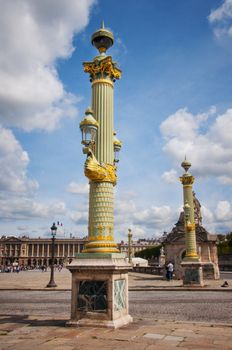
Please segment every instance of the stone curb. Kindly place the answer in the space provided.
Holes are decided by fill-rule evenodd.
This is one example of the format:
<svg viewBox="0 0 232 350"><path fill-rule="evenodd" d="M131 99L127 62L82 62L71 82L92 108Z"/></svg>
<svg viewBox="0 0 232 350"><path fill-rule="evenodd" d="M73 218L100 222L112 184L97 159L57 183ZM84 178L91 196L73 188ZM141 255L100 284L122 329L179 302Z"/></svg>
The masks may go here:
<svg viewBox="0 0 232 350"><path fill-rule="evenodd" d="M186 287L181 288L177 287L176 288L164 287L163 288L159 287L160 288L151 288L147 289L141 288L129 288L129 291L166 291L195 291L200 292L198 291L209 292L209 291L216 292L232 292L232 291L231 287L230 289L221 288L223 289L205 288L194 287L190 288Z"/></svg>
<svg viewBox="0 0 232 350"><path fill-rule="evenodd" d="M144 289L146 288L135 288L131 287L133 288L129 288L129 292L134 291L142 292L157 291L186 291L193 292L191 291L204 292L232 292L232 288L228 289L224 288L220 289L219 288L215 289L211 288L207 288L191 287L193 288L185 287L182 288L178 287L172 287L174 288L168 287L163 287ZM1 288L0 286L0 291L60 291L64 292L67 291L71 291L71 288L21 288Z"/></svg>

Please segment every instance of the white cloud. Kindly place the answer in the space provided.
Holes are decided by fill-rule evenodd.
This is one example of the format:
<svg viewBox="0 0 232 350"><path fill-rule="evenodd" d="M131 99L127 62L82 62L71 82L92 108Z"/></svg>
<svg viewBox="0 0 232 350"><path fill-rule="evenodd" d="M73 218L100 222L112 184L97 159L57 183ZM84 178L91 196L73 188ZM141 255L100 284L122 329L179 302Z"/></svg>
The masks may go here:
<svg viewBox="0 0 232 350"><path fill-rule="evenodd" d="M0 218L3 220L27 220L30 218L49 218L58 216L62 214L63 216L66 212L66 206L64 202L57 202L49 204L46 204L35 201L33 198L11 196L7 196L2 196L0 199Z"/></svg>
<svg viewBox="0 0 232 350"><path fill-rule="evenodd" d="M39 186L36 180L28 178L27 170L30 160L26 151L24 151L20 143L16 139L11 130L4 128L0 126L0 217L2 220L17 219L21 220L33 217L43 218L52 217L55 215L64 214L66 211L66 206L64 202L60 201L47 205L34 200L34 196Z"/></svg>
<svg viewBox="0 0 232 350"><path fill-rule="evenodd" d="M227 201L219 201L215 210L215 212L217 220L222 221L232 221L232 212L230 203Z"/></svg>
<svg viewBox="0 0 232 350"><path fill-rule="evenodd" d="M67 187L67 191L70 193L75 194L88 194L89 192L89 184L87 183L84 184L82 183L71 182Z"/></svg>
<svg viewBox="0 0 232 350"><path fill-rule="evenodd" d="M75 223L79 225L88 225L88 210L84 210L80 211L73 211L69 213L69 218Z"/></svg>
<svg viewBox="0 0 232 350"><path fill-rule="evenodd" d="M211 210L205 206L203 205L201 206L201 210L203 221L203 226L204 224L208 225L212 224L214 221L214 216Z"/></svg>
<svg viewBox="0 0 232 350"><path fill-rule="evenodd" d="M228 18L232 17L232 0L226 0L216 9L211 11L211 12L208 18L209 18L209 21L212 22L224 20Z"/></svg>
<svg viewBox="0 0 232 350"><path fill-rule="evenodd" d="M1 11L0 20L0 44L2 53L0 57L0 122L6 126L16 126L29 131L35 129L52 130L59 125L60 118L67 117L73 117L76 113L76 97L66 91L58 76L55 63L58 58L68 58L74 49L72 45L73 35L81 31L88 24L89 11L95 0L69 0L68 5L66 0L49 0L43 1L27 0L5 1L0 0Z"/></svg>
<svg viewBox="0 0 232 350"><path fill-rule="evenodd" d="M214 25L214 33L217 38L220 38L227 35L227 36L232 37L232 0L226 0L216 9L212 10L209 16L208 17L209 22L213 25Z"/></svg>
<svg viewBox="0 0 232 350"><path fill-rule="evenodd" d="M151 208L139 211L137 211L134 215L134 224L144 225L144 226L149 228L153 227L155 230L155 228L159 228L161 229L165 228L168 223L169 225L172 218L173 220L173 213L170 207L166 205L160 207L154 206L151 207Z"/></svg>
<svg viewBox="0 0 232 350"><path fill-rule="evenodd" d="M206 122L206 117L202 118L202 114L194 115L188 112L186 108L178 110L172 115L167 118L161 125L160 129L165 141L163 149L173 160L178 169L185 156L189 159L194 167L194 174L202 177L215 176L221 182L225 184L230 182L232 178L232 139L230 136L232 132L232 109L228 109L224 114L214 117L208 125ZM212 115L212 111L208 114L204 114L205 116Z"/></svg>
<svg viewBox="0 0 232 350"><path fill-rule="evenodd" d="M176 183L178 178L177 171L173 169L169 170L171 171L167 171L162 174L162 178L165 182L170 183Z"/></svg>
<svg viewBox="0 0 232 350"><path fill-rule="evenodd" d="M172 210L168 205L158 206L152 206L145 209L141 208L138 208L134 200L128 197L120 200L116 196L115 205L115 230L116 234L119 233L123 236L127 236L128 232L128 228L133 228L133 231L136 231L136 236L139 237L139 232L141 235L152 236L156 235L160 236L164 230L172 226L173 222L175 222L177 214L176 210Z"/></svg>
<svg viewBox="0 0 232 350"><path fill-rule="evenodd" d="M205 226L208 231L212 233L226 233L230 231L231 231L232 223L232 212L231 203L227 201L222 201L221 201L216 202L213 207L209 209L203 205L201 208L203 220L203 226Z"/></svg>
<svg viewBox="0 0 232 350"><path fill-rule="evenodd" d="M27 174L27 167L29 163L29 157L26 151L23 150L20 144L16 139L13 134L11 130L4 128L0 126L0 191L5 191L17 193L21 193L30 192L38 188L38 183L32 179L28 179Z"/></svg>

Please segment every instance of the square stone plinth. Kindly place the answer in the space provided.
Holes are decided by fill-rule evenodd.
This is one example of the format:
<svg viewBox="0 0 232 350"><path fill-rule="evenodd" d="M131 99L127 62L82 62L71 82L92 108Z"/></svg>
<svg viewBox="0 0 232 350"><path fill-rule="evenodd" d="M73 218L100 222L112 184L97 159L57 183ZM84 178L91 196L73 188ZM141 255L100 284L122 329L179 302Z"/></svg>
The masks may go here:
<svg viewBox="0 0 232 350"><path fill-rule="evenodd" d="M202 264L199 262L192 262L184 261L181 264L182 269L183 267L183 285L186 286L199 286L203 287L204 285L203 277Z"/></svg>
<svg viewBox="0 0 232 350"><path fill-rule="evenodd" d="M83 326L108 327L117 328L132 322L132 318L128 313L128 271L131 270L131 265L128 264L122 254L91 254L83 253L77 255L77 259L75 259L67 267L72 274L72 289L71 312L71 319L67 323L68 326Z"/></svg>

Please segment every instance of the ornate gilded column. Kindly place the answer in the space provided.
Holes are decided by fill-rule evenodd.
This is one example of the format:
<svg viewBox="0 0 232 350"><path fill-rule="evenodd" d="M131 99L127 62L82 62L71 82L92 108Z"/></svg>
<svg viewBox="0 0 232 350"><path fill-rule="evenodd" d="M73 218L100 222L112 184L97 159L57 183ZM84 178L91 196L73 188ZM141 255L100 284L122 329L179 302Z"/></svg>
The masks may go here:
<svg viewBox="0 0 232 350"><path fill-rule="evenodd" d="M125 255L120 253L114 240L114 188L117 179L116 172L117 154L121 147L121 143L116 137L114 131L113 100L114 84L115 80L120 78L121 72L117 67L111 56L106 54L107 49L113 45L114 39L112 33L103 26L93 34L91 39L92 43L99 51L99 55L89 62L84 62L84 72L89 73L92 86L92 106L86 110L84 119L79 123L82 134L83 153L87 155L84 171L90 185L89 199L88 242L80 254L78 244L78 254L67 267L72 274L72 286L71 319L66 323L70 326L87 326L116 328L132 322L132 318L128 313L128 272L131 268L126 259Z"/></svg>
<svg viewBox="0 0 232 350"><path fill-rule="evenodd" d="M192 164L185 159L182 163L181 166L184 168L185 172L180 179L183 186L184 213L185 230L186 248L186 253L184 261L199 261L199 257L197 253L196 238L195 225L194 212L194 208L193 195L192 186L194 182L194 177L188 171Z"/></svg>
<svg viewBox="0 0 232 350"><path fill-rule="evenodd" d="M181 264L183 271L183 285L195 285L202 286L204 285L203 276L203 269L199 257L197 253L196 238L195 224L194 213L194 207L192 186L194 182L194 178L188 170L191 166L191 163L185 159L181 165L184 168L185 172L180 179L183 186L184 212L185 237L186 247L186 254Z"/></svg>
<svg viewBox="0 0 232 350"><path fill-rule="evenodd" d="M81 142L86 146L83 153L87 153L87 159L85 163L85 174L89 180L90 185L89 198L89 212L88 241L83 252L110 253L118 253L117 245L114 241L114 188L117 179L114 152L115 148L120 142L114 137L114 111L113 109L114 85L115 80L120 78L121 72L117 67L111 56L106 55L107 49L113 45L114 40L113 35L109 30L105 29L103 25L100 29L93 34L91 39L92 43L99 51L99 55L89 62L84 62L84 71L90 75L90 80L92 84L92 108L88 108L86 112L86 116L79 126L83 133L88 126L97 129L95 142Z"/></svg>

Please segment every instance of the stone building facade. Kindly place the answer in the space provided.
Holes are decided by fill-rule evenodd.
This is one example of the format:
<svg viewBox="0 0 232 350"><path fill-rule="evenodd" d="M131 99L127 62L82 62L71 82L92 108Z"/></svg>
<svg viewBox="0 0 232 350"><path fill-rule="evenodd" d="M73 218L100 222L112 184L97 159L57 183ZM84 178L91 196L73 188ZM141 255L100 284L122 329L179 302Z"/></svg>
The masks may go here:
<svg viewBox="0 0 232 350"><path fill-rule="evenodd" d="M0 239L0 265L5 266L12 265L14 262L23 267L38 267L43 265L48 266L50 262L51 256L51 238L32 238L26 237L18 238L13 236L7 237L2 236ZM55 264L59 265L63 265L69 262L74 258L76 253L80 253L83 249L84 245L87 241L86 239L74 238L56 238L55 243Z"/></svg>
<svg viewBox="0 0 232 350"><path fill-rule="evenodd" d="M0 239L0 266L7 266L16 263L23 267L38 267L43 265L47 266L50 264L51 254L51 238L39 238L19 237L11 236L7 237L3 236ZM84 246L87 242L87 238L56 238L55 243L55 264L62 265L69 263L74 258L76 253L82 252ZM142 239L132 243L132 257L137 252L156 245L159 243L151 240ZM117 246L121 253L128 255L128 243L121 242Z"/></svg>
<svg viewBox="0 0 232 350"><path fill-rule="evenodd" d="M197 252L200 258L200 260L203 266L203 279L220 279L218 260L217 247L217 234L211 234L203 227L202 223L201 206L194 193L194 211L196 234ZM183 271L181 266L181 262L184 258L186 249L185 246L185 240L184 217L184 212L181 212L178 222L174 226L171 231L166 237L163 242L165 255L165 259L166 265L169 261L173 262L175 270L175 275L177 279L182 279L183 275Z"/></svg>

